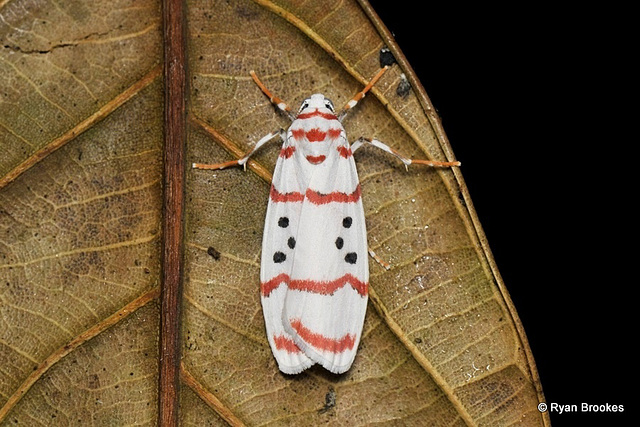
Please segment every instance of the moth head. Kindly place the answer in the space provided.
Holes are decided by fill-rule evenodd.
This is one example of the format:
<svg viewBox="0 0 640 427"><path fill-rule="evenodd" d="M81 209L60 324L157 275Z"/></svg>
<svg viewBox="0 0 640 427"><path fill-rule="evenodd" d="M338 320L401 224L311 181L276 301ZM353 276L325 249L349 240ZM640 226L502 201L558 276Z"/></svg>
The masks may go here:
<svg viewBox="0 0 640 427"><path fill-rule="evenodd" d="M315 111L316 109L320 111L324 111L328 110L332 113L335 113L334 105L333 105L332 101L327 98L321 94L315 94L310 97L304 100L299 109L298 114L300 114L304 111L308 109L310 111Z"/></svg>

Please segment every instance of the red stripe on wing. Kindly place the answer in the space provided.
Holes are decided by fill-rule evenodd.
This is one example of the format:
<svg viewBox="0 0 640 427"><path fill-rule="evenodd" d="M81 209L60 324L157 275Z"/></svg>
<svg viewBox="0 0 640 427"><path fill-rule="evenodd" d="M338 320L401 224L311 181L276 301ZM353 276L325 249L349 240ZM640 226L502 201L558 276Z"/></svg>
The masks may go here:
<svg viewBox="0 0 640 427"><path fill-rule="evenodd" d="M368 282L363 282L351 274L348 273L338 279L326 281L320 281L307 279L303 280L299 279L291 280L289 275L282 273L267 281L261 283L260 288L262 296L268 297L271 292L279 287L283 282L287 285L289 289L313 293L323 295L331 295L335 292L348 284L362 296L368 295Z"/></svg>
<svg viewBox="0 0 640 427"><path fill-rule="evenodd" d="M317 349L334 353L340 353L346 350L352 350L355 344L356 336L351 334L346 334L342 337L338 339L330 338L318 333L314 333L303 325L300 319L293 319L291 322L291 326L303 340L312 346Z"/></svg>
<svg viewBox="0 0 640 427"><path fill-rule="evenodd" d="M341 157L348 158L352 156L352 151L349 147L343 146L342 145L337 147L337 150Z"/></svg>
<svg viewBox="0 0 640 427"><path fill-rule="evenodd" d="M338 138L341 134L342 130L338 128L330 128L327 133L330 139L334 139Z"/></svg>
<svg viewBox="0 0 640 427"><path fill-rule="evenodd" d="M307 113L299 114L296 119L301 119L303 120L309 118L316 117L320 117L324 118L328 120L337 120L337 116L335 114L329 113L320 112L317 108L315 111Z"/></svg>
<svg viewBox="0 0 640 427"><path fill-rule="evenodd" d="M290 280L288 284L288 289L297 290L324 295L332 295L337 290L348 284L362 296L366 296L368 292L368 283L361 281L351 274L348 273L337 279L329 281L319 281L307 279L305 280Z"/></svg>
<svg viewBox="0 0 640 427"><path fill-rule="evenodd" d="M306 132L306 139L310 142L320 142L325 140L327 135L327 133L323 131L322 131L318 128L314 128Z"/></svg>
<svg viewBox="0 0 640 427"><path fill-rule="evenodd" d="M260 286L261 296L268 297L271 292L279 287L283 282L288 283L290 279L289 275L285 273L282 273L265 282L261 282Z"/></svg>
<svg viewBox="0 0 640 427"><path fill-rule="evenodd" d="M344 203L354 203L360 200L361 194L361 188L359 183L353 193L335 192L324 194L314 190L308 189L305 194L299 192L281 193L272 185L270 192L270 198L272 202L302 202L306 197L309 202L313 204L320 205L333 202Z"/></svg>
<svg viewBox="0 0 640 427"><path fill-rule="evenodd" d="M296 129L292 129L291 132L293 138L298 141L305 139L310 142L322 142L328 139L333 140L337 138L341 135L342 129L338 128L329 128L326 132L318 128L313 128L307 131L302 128L298 128Z"/></svg>
<svg viewBox="0 0 640 427"><path fill-rule="evenodd" d="M270 197L271 201L276 202L299 202L303 201L305 196L299 192L281 193L272 185L270 193Z"/></svg>
<svg viewBox="0 0 640 427"><path fill-rule="evenodd" d="M324 194L314 190L307 189L305 196L312 203L318 205L334 202L345 203L352 203L356 202L360 199L361 195L361 189L359 183L356 188L353 192L349 194L341 192L335 192Z"/></svg>
<svg viewBox="0 0 640 427"><path fill-rule="evenodd" d="M316 165L322 163L326 158L326 156L322 155L316 156L312 156L308 155L310 156L306 156L307 161L312 164Z"/></svg>
<svg viewBox="0 0 640 427"><path fill-rule="evenodd" d="M288 146L286 147L281 149L279 156L283 158L290 158L293 154L295 151L295 147L293 146Z"/></svg>
<svg viewBox="0 0 640 427"><path fill-rule="evenodd" d="M299 140L303 138L305 134L305 130L301 128L297 129L292 129L291 132L294 139Z"/></svg>
<svg viewBox="0 0 640 427"><path fill-rule="evenodd" d="M280 350L284 350L290 353L300 353L302 352L292 339L287 337L283 335L278 336L274 335L273 338L276 349Z"/></svg>

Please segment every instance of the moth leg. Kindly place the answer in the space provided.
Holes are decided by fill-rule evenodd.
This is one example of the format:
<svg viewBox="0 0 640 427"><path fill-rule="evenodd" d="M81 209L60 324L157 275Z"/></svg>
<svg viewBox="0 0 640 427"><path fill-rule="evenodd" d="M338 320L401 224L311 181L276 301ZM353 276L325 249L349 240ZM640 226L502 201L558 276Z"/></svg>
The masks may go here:
<svg viewBox="0 0 640 427"><path fill-rule="evenodd" d="M428 160L410 159L402 155L387 145L378 140L361 137L352 144L351 145L351 151L354 152L365 144L371 145L391 154L403 162L407 170L409 165L414 164L420 164L435 167L458 167L462 164L458 161L454 161L448 162Z"/></svg>
<svg viewBox="0 0 640 427"><path fill-rule="evenodd" d="M379 264L386 270L390 270L391 266L390 264L385 261L380 257L369 247L368 250L369 255Z"/></svg>
<svg viewBox="0 0 640 427"><path fill-rule="evenodd" d="M269 97L270 102L277 106L291 121L295 120L295 115L291 111L290 106L285 103L282 99L274 95L262 82L257 76L255 72L251 69L250 74L254 81L266 96Z"/></svg>
<svg viewBox="0 0 640 427"><path fill-rule="evenodd" d="M192 163L192 168L199 169L222 169L235 166L241 165L246 171L246 164L251 155L252 155L266 143L273 139L275 136L280 135L284 141L286 136L285 130L281 129L278 131L272 132L266 135L257 142L251 151L250 151L243 157L239 159L221 163L215 164L210 164Z"/></svg>
<svg viewBox="0 0 640 427"><path fill-rule="evenodd" d="M375 84L382 76L389 67L388 65L379 70L378 72L369 82L362 91L358 93L345 105L340 113L339 112L338 118L341 122L343 118L344 118L348 111L357 105L357 104Z"/></svg>

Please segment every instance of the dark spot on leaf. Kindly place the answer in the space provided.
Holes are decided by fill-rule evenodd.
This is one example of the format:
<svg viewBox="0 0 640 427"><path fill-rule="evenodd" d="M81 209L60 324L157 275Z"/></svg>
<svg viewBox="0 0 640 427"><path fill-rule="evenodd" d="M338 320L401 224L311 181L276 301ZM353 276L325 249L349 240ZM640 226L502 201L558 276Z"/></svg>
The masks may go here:
<svg viewBox="0 0 640 427"><path fill-rule="evenodd" d="M396 90L396 94L402 98L406 98L409 94L411 89L411 86L409 82L403 74L401 77L401 81L399 82L397 87Z"/></svg>
<svg viewBox="0 0 640 427"><path fill-rule="evenodd" d="M464 196L460 191L458 194L458 199L462 206L465 207L466 207L466 202L464 198Z"/></svg>
<svg viewBox="0 0 640 427"><path fill-rule="evenodd" d="M217 261L219 260L221 255L220 252L213 247L208 247L207 252L213 259Z"/></svg>
<svg viewBox="0 0 640 427"><path fill-rule="evenodd" d="M385 47L381 49L380 48L379 57L380 67L390 66L396 63L396 60L394 56L391 52L389 48Z"/></svg>
<svg viewBox="0 0 640 427"><path fill-rule="evenodd" d="M333 387L329 386L328 391L325 395L325 402L323 408L322 408L317 412L321 414L324 413L328 411L332 408L336 406L336 393Z"/></svg>
<svg viewBox="0 0 640 427"><path fill-rule="evenodd" d="M235 8L235 10L236 14L240 17L245 19L249 21L256 19L259 15L257 11L252 8L245 6L239 6Z"/></svg>

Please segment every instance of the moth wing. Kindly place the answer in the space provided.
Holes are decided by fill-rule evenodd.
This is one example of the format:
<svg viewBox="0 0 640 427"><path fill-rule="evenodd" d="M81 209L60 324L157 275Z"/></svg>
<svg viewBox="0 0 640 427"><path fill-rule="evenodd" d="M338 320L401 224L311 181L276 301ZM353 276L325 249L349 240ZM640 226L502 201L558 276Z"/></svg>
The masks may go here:
<svg viewBox="0 0 640 427"><path fill-rule="evenodd" d="M265 220L261 260L261 300L267 336L273 354L281 371L288 374L298 374L316 363L310 359L295 343L292 336L283 329L282 316L288 284L293 263L293 250L290 238L295 238L299 225L299 219L302 206L301 201L294 201L295 197L288 201L273 196L277 193L290 194L300 193L299 183L297 182L295 166L290 160L280 157L277 162L273 177L272 187Z"/></svg>
<svg viewBox="0 0 640 427"><path fill-rule="evenodd" d="M365 221L358 179L353 157L346 159L338 158L334 163L318 166L310 181L307 196L301 206L290 281L285 297L282 321L284 328L309 358L334 373L346 372L353 362L361 336L367 303L369 278Z"/></svg>

